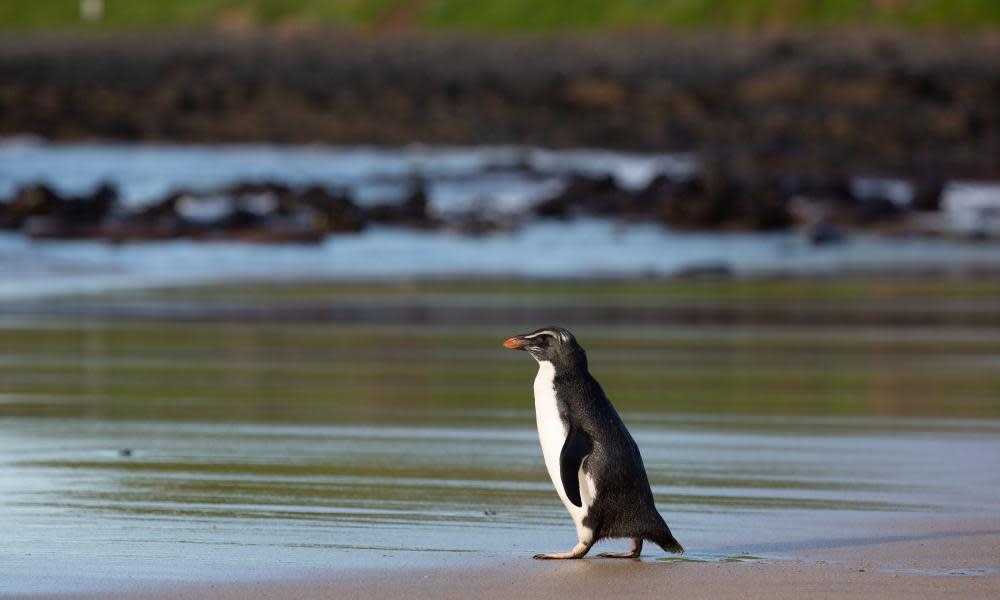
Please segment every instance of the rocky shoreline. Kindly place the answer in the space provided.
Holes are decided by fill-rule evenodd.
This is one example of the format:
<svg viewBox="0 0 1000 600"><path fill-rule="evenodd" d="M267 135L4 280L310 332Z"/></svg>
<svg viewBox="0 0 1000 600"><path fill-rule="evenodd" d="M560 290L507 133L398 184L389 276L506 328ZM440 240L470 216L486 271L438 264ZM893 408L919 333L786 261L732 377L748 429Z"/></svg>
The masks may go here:
<svg viewBox="0 0 1000 600"><path fill-rule="evenodd" d="M441 214L431 209L427 188L433 182L414 174L400 197L363 204L347 190L314 185L296 187L281 182L246 182L209 190L176 190L133 206L121 204L117 188L106 182L87 194L73 196L59 193L43 182L20 188L9 198L0 200L0 229L19 231L35 239L95 239L114 243L174 239L317 243L332 234L357 233L374 224L475 235L511 229L538 219L602 218L628 222L648 222L683 231L770 231L798 228L807 230L814 245L843 242L847 231L862 229L887 233L930 233L919 224L941 218L942 181L887 183L875 181L864 187L849 179L798 177L744 179L733 174L703 169L689 177L654 176L646 185L635 188L624 186L612 175L599 176L576 173L557 174L524 166L510 168L521 176L562 181L558 189L515 213L496 213L477 203L467 210ZM900 183L909 191L905 199L890 193Z"/></svg>
<svg viewBox="0 0 1000 600"><path fill-rule="evenodd" d="M306 29L282 32L230 34L214 31L108 36L5 36L0 41L0 136L31 134L57 140L97 139L214 142L248 141L401 144L414 142L468 145L510 143L558 148L575 147L697 152L706 164L719 164L743 179L792 173L835 176L872 174L935 179L1000 179L1000 34L971 34L834 31L797 34L667 33L598 34L549 38L440 35L365 35Z"/></svg>
<svg viewBox="0 0 1000 600"><path fill-rule="evenodd" d="M443 218L430 210L424 175L416 172L406 194L373 204L359 202L348 190L253 180L213 190L176 190L125 208L110 183L76 198L58 194L42 180L0 200L0 229L17 230L36 238L85 238L116 242L175 238L317 243L331 233L356 232L377 224L478 234L512 228L530 219L587 216L659 223L676 230L774 230L805 227L816 244L840 242L848 229L941 234L943 190L954 180L1000 181L1000 34L853 32L757 35L649 33L563 37L365 36L340 32L308 30L243 34L196 32L104 37L41 36L0 38L0 136L29 133L57 140L96 139L156 141L404 144L408 143L503 144L688 152L697 157L698 171L688 178L662 174L635 190L610 177L581 172L539 172L530 164L503 166L518 177L557 180L561 188L515 216L473 210ZM902 183L904 198L878 180Z"/></svg>

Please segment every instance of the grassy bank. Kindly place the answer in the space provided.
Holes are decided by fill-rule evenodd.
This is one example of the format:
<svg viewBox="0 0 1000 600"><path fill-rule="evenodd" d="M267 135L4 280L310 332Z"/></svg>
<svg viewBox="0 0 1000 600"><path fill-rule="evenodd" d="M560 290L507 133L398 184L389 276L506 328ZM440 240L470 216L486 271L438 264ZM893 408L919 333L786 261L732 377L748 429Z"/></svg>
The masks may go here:
<svg viewBox="0 0 1000 600"><path fill-rule="evenodd" d="M878 278L857 277L830 279L817 278L688 280L682 279L567 280L420 280L396 282L307 282L291 284L264 283L213 285L190 288L168 288L135 294L147 298L180 299L229 302L250 299L267 302L330 302L346 300L369 301L399 300L417 302L449 300L487 305L508 304L544 304L577 305L613 301L617 303L722 302L741 305L746 302L829 301L886 301L890 302L984 300L1000 298L1000 280L991 277L946 279L942 278Z"/></svg>
<svg viewBox="0 0 1000 600"><path fill-rule="evenodd" d="M177 0L168 3L151 0L104 0L103 14L88 23L83 20L78 0L39 2L31 0L7 0L0 4L0 27L7 30L229 26L236 28L291 23L383 29L452 29L500 32L625 29L632 28L710 28L769 29L858 25L864 26L982 28L1000 26L1000 4L993 0L908 0L886 1L845 0L671 0L574 1L562 0L540 3L524 0L438 0L434 2L399 0Z"/></svg>

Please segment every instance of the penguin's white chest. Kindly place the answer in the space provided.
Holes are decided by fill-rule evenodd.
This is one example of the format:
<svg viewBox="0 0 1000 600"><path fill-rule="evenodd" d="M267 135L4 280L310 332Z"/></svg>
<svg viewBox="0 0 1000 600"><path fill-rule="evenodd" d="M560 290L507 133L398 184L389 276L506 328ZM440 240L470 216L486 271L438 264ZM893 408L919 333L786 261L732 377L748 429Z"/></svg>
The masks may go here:
<svg viewBox="0 0 1000 600"><path fill-rule="evenodd" d="M568 433L559 413L554 384L555 370L551 362L539 361L539 370L534 381L534 396L537 428L546 467L557 493L576 524L578 531L583 527L582 522L594 497L594 482L587 476L581 470L578 474L583 507L574 506L566 496L560 472L560 455Z"/></svg>

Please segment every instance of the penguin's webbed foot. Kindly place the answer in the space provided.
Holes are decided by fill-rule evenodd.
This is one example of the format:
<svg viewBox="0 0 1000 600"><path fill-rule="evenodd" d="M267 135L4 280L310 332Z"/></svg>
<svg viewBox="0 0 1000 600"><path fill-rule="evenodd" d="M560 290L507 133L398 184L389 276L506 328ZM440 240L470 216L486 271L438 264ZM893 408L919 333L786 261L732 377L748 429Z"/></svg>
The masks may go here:
<svg viewBox="0 0 1000 600"><path fill-rule="evenodd" d="M585 544L581 542L576 545L571 551L559 553L543 553L534 555L533 558L542 560L553 559L579 559L586 555L593 544Z"/></svg>
<svg viewBox="0 0 1000 600"><path fill-rule="evenodd" d="M627 558L636 559L640 557L643 545L643 539L633 539L631 550L627 552L607 552L599 554L598 557L607 558Z"/></svg>
<svg viewBox="0 0 1000 600"><path fill-rule="evenodd" d="M571 551L570 552L556 553L545 553L535 554L532 558L541 560L560 559L578 559L584 556Z"/></svg>

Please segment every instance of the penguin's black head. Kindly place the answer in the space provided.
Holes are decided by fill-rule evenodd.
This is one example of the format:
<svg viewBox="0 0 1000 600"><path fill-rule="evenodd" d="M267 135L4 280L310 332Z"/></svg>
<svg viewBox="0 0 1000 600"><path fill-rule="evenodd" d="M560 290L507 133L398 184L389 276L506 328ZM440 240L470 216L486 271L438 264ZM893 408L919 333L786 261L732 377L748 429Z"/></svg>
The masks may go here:
<svg viewBox="0 0 1000 600"><path fill-rule="evenodd" d="M575 338L568 330L558 327L546 327L533 332L508 338L504 343L504 348L524 350L539 362L550 362L557 367L571 368L576 367L586 367L586 354Z"/></svg>

